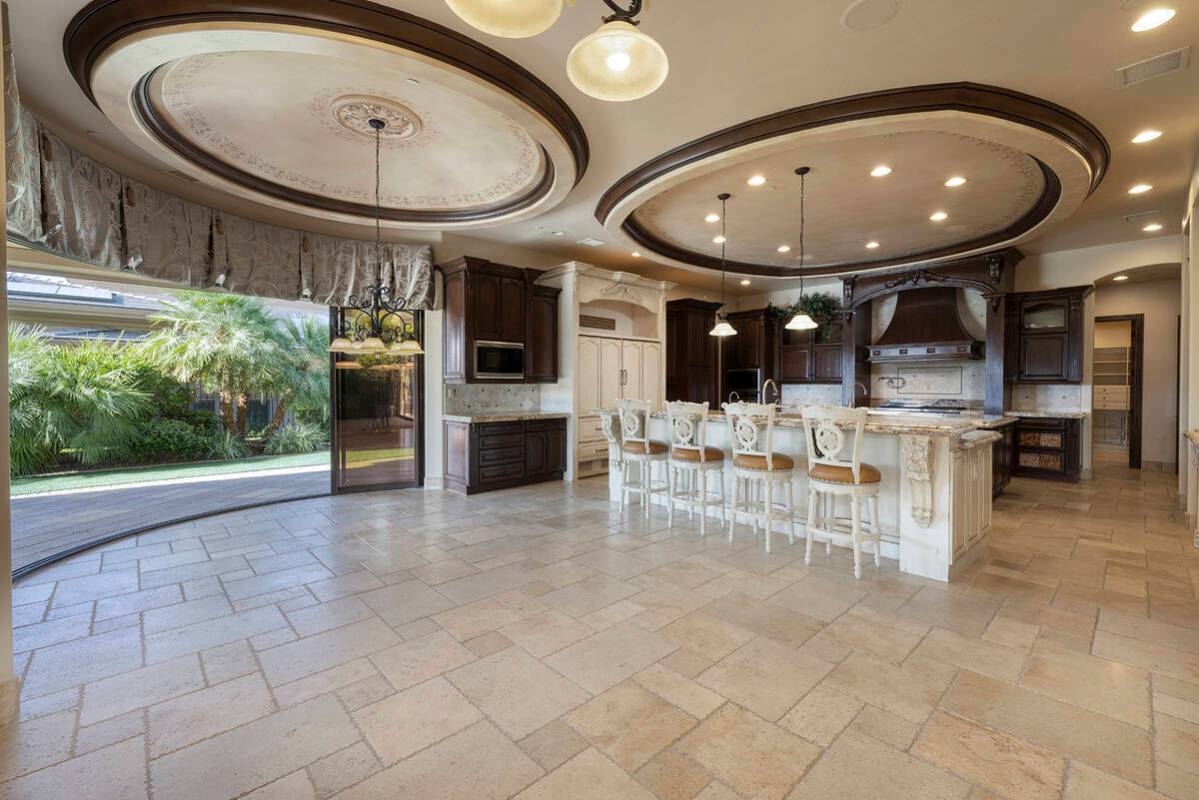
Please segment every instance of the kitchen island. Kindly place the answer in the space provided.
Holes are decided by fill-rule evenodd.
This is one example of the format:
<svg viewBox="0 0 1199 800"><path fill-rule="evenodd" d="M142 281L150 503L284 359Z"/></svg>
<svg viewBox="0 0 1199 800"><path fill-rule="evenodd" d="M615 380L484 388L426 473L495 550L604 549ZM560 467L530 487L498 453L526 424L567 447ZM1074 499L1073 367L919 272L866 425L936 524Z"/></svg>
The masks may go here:
<svg viewBox="0 0 1199 800"><path fill-rule="evenodd" d="M1010 417L900 412L872 410L867 417L861 459L877 467L883 476L878 499L883 556L899 560L899 571L945 582L980 552L991 526L992 444L1002 437L992 429L1011 421ZM807 516L806 448L802 420L798 409L784 408L775 421L774 450L796 459L796 532L801 536ZM615 502L620 499L621 433L617 411L602 408L603 426L610 450L609 494ZM726 452L726 486L731 486L731 434L725 417L719 411L709 415L707 443ZM648 434L651 439L666 442L670 439L665 411L651 414ZM773 535L786 537L788 522L776 515ZM849 547L849 534L835 533L833 544ZM736 536L748 536L748 527L739 524ZM719 508L714 504L707 509L710 516L718 516ZM655 496L654 502L665 503L665 496Z"/></svg>

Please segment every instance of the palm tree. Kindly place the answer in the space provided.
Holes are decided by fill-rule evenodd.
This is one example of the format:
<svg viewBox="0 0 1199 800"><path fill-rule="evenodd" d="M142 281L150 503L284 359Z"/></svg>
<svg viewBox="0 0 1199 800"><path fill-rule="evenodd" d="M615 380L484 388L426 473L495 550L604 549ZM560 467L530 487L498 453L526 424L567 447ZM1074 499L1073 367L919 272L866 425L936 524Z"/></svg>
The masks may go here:
<svg viewBox="0 0 1199 800"><path fill-rule="evenodd" d="M274 373L285 357L274 319L261 299L236 295L198 292L178 292L174 302L165 303L163 311L150 317L153 321L166 324L146 340L144 347L170 375L181 381L199 384L206 391L217 395L225 429L245 439L248 397L261 394L276 382Z"/></svg>
<svg viewBox="0 0 1199 800"><path fill-rule="evenodd" d="M264 431L264 438L270 438L281 426L289 409L317 415L322 423L326 421L329 413L329 331L326 323L314 317L292 317L284 320L278 331L283 357L277 364L273 372L270 390L278 399L272 418Z"/></svg>

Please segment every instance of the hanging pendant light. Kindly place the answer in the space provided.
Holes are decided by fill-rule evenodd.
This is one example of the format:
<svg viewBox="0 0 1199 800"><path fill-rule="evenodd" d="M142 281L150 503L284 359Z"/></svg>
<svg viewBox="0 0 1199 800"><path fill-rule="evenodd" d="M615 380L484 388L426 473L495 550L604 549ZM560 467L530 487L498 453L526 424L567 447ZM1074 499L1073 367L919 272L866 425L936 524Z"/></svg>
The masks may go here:
<svg viewBox="0 0 1199 800"><path fill-rule="evenodd" d="M604 18L604 24L596 31L578 42L569 54L567 61L567 73L573 84L583 93L601 100L621 102L635 100L646 96L657 90L666 80L669 70L669 62L665 51L657 41L637 29L638 22L633 17L640 9L641 3L637 0L630 12L617 11L614 15Z"/></svg>
<svg viewBox="0 0 1199 800"><path fill-rule="evenodd" d="M810 171L809 167L804 166L796 169L795 173L801 177L799 256L800 296L797 305L798 311L784 327L789 330L811 330L817 328L818 324L806 313L801 309L804 296L803 285L803 275L805 248L805 200L806 176Z"/></svg>
<svg viewBox="0 0 1199 800"><path fill-rule="evenodd" d="M721 203L721 234L720 238L721 250L721 309L725 304L726 233L727 229L726 216L727 218L726 204L731 195L727 193L720 193L717 198ZM737 332L727 321L723 313L718 312L716 316L716 324L709 332L709 336L722 337L736 336Z"/></svg>
<svg viewBox="0 0 1199 800"><path fill-rule="evenodd" d="M447 4L458 17L472 26L486 33L505 38L524 38L534 36L548 30L557 20L563 11L563 0L447 0Z"/></svg>

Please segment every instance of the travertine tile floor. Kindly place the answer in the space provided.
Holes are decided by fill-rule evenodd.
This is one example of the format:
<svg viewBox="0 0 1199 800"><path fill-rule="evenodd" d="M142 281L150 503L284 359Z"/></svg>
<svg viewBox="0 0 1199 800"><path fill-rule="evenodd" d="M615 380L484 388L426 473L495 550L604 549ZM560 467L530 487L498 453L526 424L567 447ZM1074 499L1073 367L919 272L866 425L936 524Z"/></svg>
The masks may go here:
<svg viewBox="0 0 1199 800"><path fill-rule="evenodd" d="M1105 467L1100 478L1074 486L1016 480L998 504L990 550L961 581L946 585L899 576L894 561L854 582L844 551L804 568L799 549L780 542L768 557L743 528L733 544L685 525L668 532L663 514L621 520L598 481L548 485L467 499L443 493L379 493L300 502L164 529L73 559L22 582L16 590L17 670L24 679L22 721L3 735L0 798L307 798L732 800L736 798L1005 798L1199 798L1199 560L1176 510L1172 476Z"/></svg>

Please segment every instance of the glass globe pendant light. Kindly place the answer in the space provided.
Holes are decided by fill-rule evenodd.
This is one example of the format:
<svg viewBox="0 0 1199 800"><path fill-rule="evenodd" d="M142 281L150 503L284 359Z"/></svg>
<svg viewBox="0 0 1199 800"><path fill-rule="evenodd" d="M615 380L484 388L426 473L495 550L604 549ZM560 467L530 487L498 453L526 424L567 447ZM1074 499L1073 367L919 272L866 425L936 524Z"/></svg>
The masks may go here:
<svg viewBox="0 0 1199 800"><path fill-rule="evenodd" d="M524 38L534 36L548 30L556 21L563 11L563 0L447 0L447 4L454 13L465 22L486 33L505 38Z"/></svg>
<svg viewBox="0 0 1199 800"><path fill-rule="evenodd" d="M658 89L665 81L669 71L669 62L665 51L658 42L636 28L640 23L635 18L642 8L642 0L632 0L627 11L610 0L603 0L615 13L603 19L603 24L598 30L579 41L570 52L567 61L567 75L579 91L597 99L618 102L635 100L646 96Z"/></svg>
<svg viewBox="0 0 1199 800"><path fill-rule="evenodd" d="M716 197L721 203L721 235L720 239L721 249L721 306L723 310L725 302L726 218L726 204L731 195L727 193L721 193ZM709 336L722 337L734 336L738 332L727 321L722 313L718 312L716 316L716 324L709 332Z"/></svg>
<svg viewBox="0 0 1199 800"><path fill-rule="evenodd" d="M789 330L811 330L817 328L818 324L806 313L802 309L803 293L803 275L805 248L805 202L806 176L810 171L810 167L803 166L796 169L796 174L800 176L801 180L799 255L800 293L797 313L786 323L785 328Z"/></svg>

